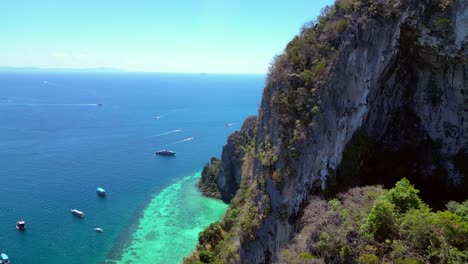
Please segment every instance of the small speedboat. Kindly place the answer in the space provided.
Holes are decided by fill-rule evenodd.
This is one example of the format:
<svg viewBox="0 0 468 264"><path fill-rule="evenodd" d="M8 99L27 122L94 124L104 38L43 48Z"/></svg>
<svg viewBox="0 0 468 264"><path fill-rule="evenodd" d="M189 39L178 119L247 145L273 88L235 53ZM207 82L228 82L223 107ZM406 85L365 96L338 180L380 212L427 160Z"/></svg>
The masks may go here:
<svg viewBox="0 0 468 264"><path fill-rule="evenodd" d="M175 151L164 149L166 150L161 150L156 152L157 155L172 156L173 156L177 153Z"/></svg>
<svg viewBox="0 0 468 264"><path fill-rule="evenodd" d="M224 125L227 127L229 127L233 125L232 123L228 123Z"/></svg>
<svg viewBox="0 0 468 264"><path fill-rule="evenodd" d="M78 217L82 218L84 217L84 213L83 212L76 209L72 209L71 212L72 214Z"/></svg>
<svg viewBox="0 0 468 264"><path fill-rule="evenodd" d="M0 264L8 264L10 263L9 258L5 253L1 253L0 256Z"/></svg>
<svg viewBox="0 0 468 264"><path fill-rule="evenodd" d="M16 229L20 231L22 231L26 229L26 226L25 221L21 220L18 220L16 224Z"/></svg>
<svg viewBox="0 0 468 264"><path fill-rule="evenodd" d="M101 188L100 186L98 189L97 187L97 191L96 189L98 195L101 196L105 197L106 195L106 193L105 189Z"/></svg>
<svg viewBox="0 0 468 264"><path fill-rule="evenodd" d="M103 228L97 227L93 229L95 231L99 233L101 233L105 231L102 229Z"/></svg>

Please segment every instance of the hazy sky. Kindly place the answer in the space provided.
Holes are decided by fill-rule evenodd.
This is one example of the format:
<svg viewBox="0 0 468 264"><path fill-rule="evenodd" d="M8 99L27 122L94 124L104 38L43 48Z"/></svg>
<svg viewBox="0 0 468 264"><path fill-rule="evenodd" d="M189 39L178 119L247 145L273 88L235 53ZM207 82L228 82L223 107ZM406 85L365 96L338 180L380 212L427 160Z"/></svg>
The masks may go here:
<svg viewBox="0 0 468 264"><path fill-rule="evenodd" d="M280 53L304 23L313 20L325 5L331 4L334 0L198 0L161 1L157 0L135 0L131 1L117 0L110 1L106 0L0 0L0 66L58 68L79 68L112 67L135 71L177 72L238 73L265 73L273 56Z"/></svg>

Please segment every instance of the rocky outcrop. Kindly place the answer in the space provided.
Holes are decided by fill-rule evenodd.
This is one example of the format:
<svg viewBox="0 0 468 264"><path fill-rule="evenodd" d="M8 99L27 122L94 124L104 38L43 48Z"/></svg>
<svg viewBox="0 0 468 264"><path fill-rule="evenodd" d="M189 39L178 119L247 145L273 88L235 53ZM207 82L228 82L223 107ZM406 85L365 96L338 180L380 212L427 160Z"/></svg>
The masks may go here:
<svg viewBox="0 0 468 264"><path fill-rule="evenodd" d="M198 183L198 187L201 193L206 196L209 197L220 199L221 197L217 184L219 176L220 159L216 158L217 157L212 157L210 163L207 163L203 168L200 179Z"/></svg>
<svg viewBox="0 0 468 264"><path fill-rule="evenodd" d="M243 157L245 156L246 150L249 146L253 147L253 141L255 134L257 118L256 116L249 116L244 122L240 130L235 132L228 137L227 143L223 148L218 180L218 187L223 201L228 202L231 200L239 188L241 181Z"/></svg>
<svg viewBox="0 0 468 264"><path fill-rule="evenodd" d="M273 163L266 165L257 159L254 168L254 175L266 175L267 183L264 191L270 198L271 213L260 226L254 239L243 243L240 247L240 255L243 263L263 263L272 261L274 255L290 238L297 228L297 219L305 202L311 193L327 188L327 179L340 173L340 166L345 148L357 130L361 129L373 143L371 151L386 157L392 152L394 162L418 177L419 189L424 190L424 185L435 180L439 192L449 190L467 198L466 187L461 187L467 176L453 164L454 157L467 152L468 146L468 99L468 41L466 28L468 7L467 1L457 0L443 12L438 1L401 1L400 11L385 17L378 15L364 19L360 16L350 19L354 14L346 18L352 21L340 37L336 56L325 84L314 96L321 112L307 129L303 140L297 146L299 154L294 155L288 144L293 126L279 119L281 112L276 99L285 88L285 82L269 78L261 104L256 147L257 151L272 152L276 158ZM351 173L347 181L357 185L366 182L356 173ZM289 75L289 80L301 75L287 66L285 75ZM385 175L394 174L395 178L403 175L387 166ZM279 181L273 178L275 171L280 171ZM356 158L356 163L369 161ZM378 180L380 175L371 175Z"/></svg>

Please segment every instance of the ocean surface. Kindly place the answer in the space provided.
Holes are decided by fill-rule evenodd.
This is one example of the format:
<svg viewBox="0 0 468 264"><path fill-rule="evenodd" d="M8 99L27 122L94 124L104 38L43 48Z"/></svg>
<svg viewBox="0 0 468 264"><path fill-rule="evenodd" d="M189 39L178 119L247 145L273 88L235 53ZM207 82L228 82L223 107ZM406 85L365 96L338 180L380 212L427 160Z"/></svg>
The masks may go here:
<svg viewBox="0 0 468 264"><path fill-rule="evenodd" d="M1 72L0 79L0 252L8 253L12 264L139 263L178 263L195 248L198 233L206 226L221 217L227 205L219 201L202 197L194 187L202 167L213 156L219 156L229 134L239 129L245 117L256 113L264 83L264 75L215 75L116 73ZM176 157L155 156L155 151L166 148L177 151ZM23 218L28 226L25 232L15 230L15 222ZM71 215L70 209L84 210L85 217L80 219ZM104 187L109 195L104 198L96 196L96 187ZM94 233L93 227L103 227L104 233Z"/></svg>

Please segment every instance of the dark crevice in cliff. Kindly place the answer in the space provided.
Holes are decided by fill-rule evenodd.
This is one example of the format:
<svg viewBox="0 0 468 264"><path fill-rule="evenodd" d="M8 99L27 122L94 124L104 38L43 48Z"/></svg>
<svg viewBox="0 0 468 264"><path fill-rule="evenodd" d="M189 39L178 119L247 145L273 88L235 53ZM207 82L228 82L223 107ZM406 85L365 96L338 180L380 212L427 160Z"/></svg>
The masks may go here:
<svg viewBox="0 0 468 264"><path fill-rule="evenodd" d="M440 154L441 143L431 140L422 135L415 133L416 137L412 141L410 137L403 143L375 141L359 129L347 145L340 165L336 171L330 174L331 181L328 186L328 193L336 193L345 191L351 187L380 184L390 189L400 179L407 178L421 191L420 197L434 209L444 209L447 202L454 200L461 202L467 198L466 192L468 185L465 180L456 186L449 185L448 172L446 161ZM468 154L462 151L453 158L457 169L467 178L466 167Z"/></svg>

